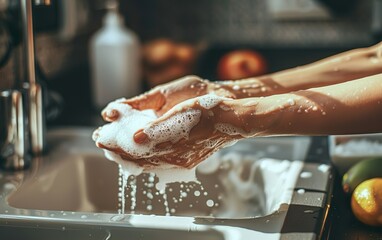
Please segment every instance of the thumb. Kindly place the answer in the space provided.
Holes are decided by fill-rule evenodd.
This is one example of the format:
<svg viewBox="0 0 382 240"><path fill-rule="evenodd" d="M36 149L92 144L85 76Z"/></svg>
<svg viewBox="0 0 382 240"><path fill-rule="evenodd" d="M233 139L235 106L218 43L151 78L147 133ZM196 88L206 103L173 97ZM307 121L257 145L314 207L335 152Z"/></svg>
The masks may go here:
<svg viewBox="0 0 382 240"><path fill-rule="evenodd" d="M156 111L160 110L163 106L165 104L166 100L162 93L158 90L150 92L149 92L136 97L128 100L124 101L125 104L129 104L132 108L139 110L152 109Z"/></svg>
<svg viewBox="0 0 382 240"><path fill-rule="evenodd" d="M145 133L144 133L143 129L141 129L139 130L135 133L133 137L134 141L138 144L142 144L148 141L149 141L149 136Z"/></svg>

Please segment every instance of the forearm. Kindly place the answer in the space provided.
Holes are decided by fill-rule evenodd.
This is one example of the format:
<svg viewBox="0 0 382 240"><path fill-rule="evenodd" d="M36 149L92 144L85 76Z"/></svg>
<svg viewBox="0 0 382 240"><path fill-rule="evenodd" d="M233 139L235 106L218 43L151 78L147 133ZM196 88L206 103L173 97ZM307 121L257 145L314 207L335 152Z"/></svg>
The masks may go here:
<svg viewBox="0 0 382 240"><path fill-rule="evenodd" d="M381 43L371 47L353 50L342 53L304 66L286 70L279 72L259 77L246 79L235 81L226 81L215 83L217 84L213 87L217 89L222 88L233 92L237 98L242 98L264 96L283 93L305 89L330 85L344 82L376 74L382 73L382 45Z"/></svg>
<svg viewBox="0 0 382 240"><path fill-rule="evenodd" d="M287 135L316 135L339 134L348 134L378 132L382 132L382 74L339 84L323 87L297 91L292 93L282 94L259 98L250 98L234 100L227 103L235 113L231 115L230 121L225 122L243 130L245 137L254 136Z"/></svg>

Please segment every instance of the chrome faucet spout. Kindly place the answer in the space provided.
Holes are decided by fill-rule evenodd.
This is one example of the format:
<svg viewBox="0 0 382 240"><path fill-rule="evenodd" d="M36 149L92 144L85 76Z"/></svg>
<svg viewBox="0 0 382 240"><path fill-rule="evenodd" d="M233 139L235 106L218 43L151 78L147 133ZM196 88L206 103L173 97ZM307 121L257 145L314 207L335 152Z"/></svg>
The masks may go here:
<svg viewBox="0 0 382 240"><path fill-rule="evenodd" d="M20 0L21 23L23 34L23 43L25 66L26 74L25 72L26 79L22 87L18 86L14 89L0 92L0 111L2 119L0 121L0 166L10 170L20 170L28 167L32 155L37 156L41 155L44 151L45 147L45 123L43 95L43 89L36 79L34 35L33 28L32 0ZM50 1L38 1L44 4L50 3Z"/></svg>
<svg viewBox="0 0 382 240"><path fill-rule="evenodd" d="M27 84L25 84L28 95L27 104L29 129L31 146L32 154L39 155L45 150L45 123L44 118L43 95L41 86L38 83L36 79L35 64L35 55L33 23L32 0L20 0L21 16L23 29L24 55L26 70Z"/></svg>

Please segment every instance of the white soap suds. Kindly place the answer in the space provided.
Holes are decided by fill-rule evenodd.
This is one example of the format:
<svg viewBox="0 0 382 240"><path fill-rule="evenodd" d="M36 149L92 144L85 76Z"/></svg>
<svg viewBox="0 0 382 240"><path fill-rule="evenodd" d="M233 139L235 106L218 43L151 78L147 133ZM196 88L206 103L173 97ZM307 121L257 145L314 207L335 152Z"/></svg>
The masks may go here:
<svg viewBox="0 0 382 240"><path fill-rule="evenodd" d="M119 118L111 123L105 125L101 128L97 130L94 137L97 144L99 143L111 149L120 148L125 152L130 154L133 159L137 159L146 158L167 153L165 149L160 151L154 147L159 143L165 142L167 141L176 142L183 138L188 138L189 132L199 121L201 114L200 110L189 109L181 113L175 114L167 119L167 120L157 124L152 124L157 118L153 110L146 110L140 111L132 108L127 104L123 103L124 99L121 99L109 104L104 111L111 109L116 109L119 113ZM147 143L140 144L136 144L133 138L135 133L141 129L145 129L144 132L148 135L151 140Z"/></svg>
<svg viewBox="0 0 382 240"><path fill-rule="evenodd" d="M199 110L189 109L184 112L176 114L164 122L159 123L144 131L149 137L153 141L150 141L151 145L149 147L150 155L147 151L145 155L141 156L152 156L154 152L153 147L157 144L163 142L170 141L173 143L177 142L183 138L188 138L190 130L198 123L201 115L201 113Z"/></svg>
<svg viewBox="0 0 382 240"><path fill-rule="evenodd" d="M121 149L125 152L131 155L131 159L128 161L121 158L121 156L111 151L104 149L105 155L108 159L117 162L121 166L125 179L132 175L136 176L144 172L153 172L158 176L159 180L157 185L158 189L164 189L167 183L178 181L196 181L195 174L195 169L185 169L177 166L162 162L156 161L154 156L164 154L169 150L163 149L159 150L154 147L159 143L169 141L174 143L183 138L188 138L189 131L199 122L201 111L190 109L169 117L167 121L154 125L151 123L157 119L154 110L147 110L141 111L134 109L129 105L124 103L125 99L119 99L109 104L104 111L117 110L120 116L111 123L107 124L95 131L93 137L97 144L101 144L111 149ZM148 143L136 144L133 138L135 133L141 129L148 129L144 132L152 139ZM133 162L135 158L141 160L150 157L151 162L148 162L147 166L141 166ZM151 168L149 163L156 165Z"/></svg>
<svg viewBox="0 0 382 240"><path fill-rule="evenodd" d="M382 155L382 142L374 140L366 139L355 139L336 145L333 151L334 154L342 156L355 156L376 155Z"/></svg>
<svg viewBox="0 0 382 240"><path fill-rule="evenodd" d="M212 94L207 94L200 97L198 99L200 106L201 106L206 109L210 109L216 106L220 103L225 100L231 100L228 98L226 98L218 96L216 94L210 93Z"/></svg>
<svg viewBox="0 0 382 240"><path fill-rule="evenodd" d="M230 135L237 135L246 136L247 134L241 129L234 126L230 124L222 123L218 123L214 125L215 129L225 134Z"/></svg>
<svg viewBox="0 0 382 240"><path fill-rule="evenodd" d="M240 86L239 85L235 85L231 88L234 90L236 90L234 91L240 90Z"/></svg>
<svg viewBox="0 0 382 240"><path fill-rule="evenodd" d="M223 189L222 194L218 199L220 203L220 210L214 214L220 217L251 216L259 216L272 213L278 210L284 203L289 204L293 191L293 187L302 168L302 163L297 161L293 161L269 159L257 159L250 155L247 156L235 151L230 151L223 154L218 153L200 164L197 169L198 173L206 175L217 174L217 177L220 181L220 187ZM206 202L207 207L212 207L214 203L212 199ZM200 191L194 191L194 196L198 197L202 195Z"/></svg>

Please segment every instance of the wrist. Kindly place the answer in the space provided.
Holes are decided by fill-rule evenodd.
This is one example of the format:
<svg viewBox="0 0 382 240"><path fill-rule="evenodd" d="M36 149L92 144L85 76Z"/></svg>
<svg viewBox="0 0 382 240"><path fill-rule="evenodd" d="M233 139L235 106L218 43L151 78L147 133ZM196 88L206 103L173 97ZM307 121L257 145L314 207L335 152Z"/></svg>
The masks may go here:
<svg viewBox="0 0 382 240"><path fill-rule="evenodd" d="M225 130L230 129L234 133L239 135L243 138L256 136L267 135L268 130L272 128L273 123L274 123L277 116L267 109L271 106L266 106L268 101L264 102L264 98L244 98L246 99L227 100L223 101L219 106L218 112L216 116L215 128L220 132L223 127Z"/></svg>
<svg viewBox="0 0 382 240"><path fill-rule="evenodd" d="M236 114L238 119L240 119L240 126L246 133L248 137L276 135L284 134L286 121L288 121L289 116L295 112L297 112L300 105L300 98L292 94L283 94L281 95L274 95L266 97L238 99L228 103Z"/></svg>

